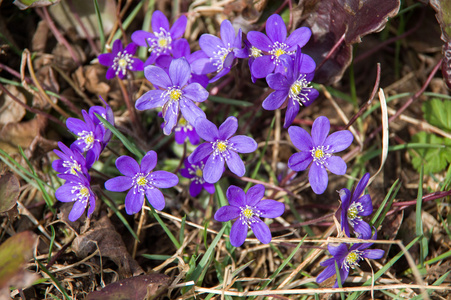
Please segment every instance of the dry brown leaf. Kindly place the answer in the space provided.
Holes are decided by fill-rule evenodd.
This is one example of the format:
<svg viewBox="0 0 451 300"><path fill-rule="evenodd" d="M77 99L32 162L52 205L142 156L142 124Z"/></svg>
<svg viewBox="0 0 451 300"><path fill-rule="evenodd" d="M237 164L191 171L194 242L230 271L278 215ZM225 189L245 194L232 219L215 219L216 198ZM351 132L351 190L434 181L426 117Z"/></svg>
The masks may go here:
<svg viewBox="0 0 451 300"><path fill-rule="evenodd" d="M105 68L100 65L89 65L84 67L84 74L86 81L85 88L90 92L94 94L102 96L105 99L107 99L107 95L110 90L110 85L105 82Z"/></svg>
<svg viewBox="0 0 451 300"><path fill-rule="evenodd" d="M25 115L26 111L24 107L11 98L7 93L0 94L0 125L4 125L10 123L15 123L20 122ZM26 98L22 92L15 86L11 85L6 85L5 88L13 95L23 103L26 103Z"/></svg>
<svg viewBox="0 0 451 300"><path fill-rule="evenodd" d="M32 39L31 43L31 47L32 51L37 52L42 52L45 50L45 46L46 46L49 29L49 28L46 21L42 20L38 23L38 24L35 32Z"/></svg>

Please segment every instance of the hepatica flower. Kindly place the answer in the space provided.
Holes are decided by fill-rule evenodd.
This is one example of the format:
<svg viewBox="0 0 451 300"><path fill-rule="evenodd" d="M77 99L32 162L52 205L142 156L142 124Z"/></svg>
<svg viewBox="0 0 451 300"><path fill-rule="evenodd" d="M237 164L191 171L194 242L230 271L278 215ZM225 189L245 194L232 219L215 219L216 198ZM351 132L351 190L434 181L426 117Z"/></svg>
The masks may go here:
<svg viewBox="0 0 451 300"><path fill-rule="evenodd" d="M254 48L262 51L263 55L256 57L252 65L251 70L252 75L258 78L263 78L273 72L277 73L282 71L283 67L280 61L280 57L284 54L293 55L297 47L302 47L307 43L311 36L311 30L306 27L301 27L292 32L287 39L287 30L282 18L279 15L275 14L269 17L266 23L266 35L260 32L255 31L251 31L247 34L247 38Z"/></svg>
<svg viewBox="0 0 451 300"><path fill-rule="evenodd" d="M282 55L281 58L282 63L286 68L286 73L277 73L269 74L266 79L269 86L275 91L268 96L262 103L263 108L267 110L274 110L284 106L288 97L287 110L284 125L285 128L289 127L298 113L301 106L308 106L318 97L319 92L310 86L311 81L314 76L314 72L316 65L312 58L306 54L302 54L299 46L294 59L290 56L286 55Z"/></svg>
<svg viewBox="0 0 451 300"><path fill-rule="evenodd" d="M159 67L151 65L146 67L144 71L145 77L155 86L162 89L151 90L144 94L137 100L135 105L138 110L144 110L159 107L163 107L163 115L165 122L163 130L165 135L169 135L177 123L180 110L185 119L191 124L194 124L196 118L200 117L205 118L205 114L194 102L202 102L206 100L209 94L207 90L198 83L193 83L187 84L191 73L190 65L185 58L179 58L174 60L170 63L169 70L169 74L163 69Z"/></svg>
<svg viewBox="0 0 451 300"><path fill-rule="evenodd" d="M88 113L91 118L96 126L100 126L103 135L102 148L105 148L112 136L112 132L108 129L105 126L99 119L95 114L99 115L105 119L112 125L114 126L114 115L112 110L110 106L102 99L106 106L106 108L105 108L101 106L94 106L89 109Z"/></svg>
<svg viewBox="0 0 451 300"><path fill-rule="evenodd" d="M326 266L326 269L318 275L315 282L320 283L336 274L335 262L338 265L341 282L341 284L344 283L349 274L350 269L354 269L358 266L360 261L365 258L372 259L380 259L384 254L384 250L378 249L367 249L374 243L357 243L348 248L347 244L343 243L337 246L328 245L328 250L333 257L320 263L322 266ZM338 288L338 278L333 287ZM376 233L372 239L376 240Z"/></svg>
<svg viewBox="0 0 451 300"><path fill-rule="evenodd" d="M109 67L106 74L106 79L110 80L116 76L122 79L126 76L127 70L134 71L143 71L143 62L138 58L133 57L138 47L135 43L131 43L124 49L121 41L122 40L118 39L114 41L111 53L105 53L98 56L99 63L105 66Z"/></svg>
<svg viewBox="0 0 451 300"><path fill-rule="evenodd" d="M88 171L85 158L74 146L72 146L73 150L69 148L61 142L58 142L58 146L62 151L54 149L54 153L61 158L52 162L52 166L54 170L60 173L73 175L78 176L78 175L85 176L89 177Z"/></svg>
<svg viewBox="0 0 451 300"><path fill-rule="evenodd" d="M230 242L235 247L241 246L244 242L247 236L248 228L252 230L257 239L263 243L268 244L272 238L269 228L260 218L275 218L281 216L284 211L284 204L273 200L262 200L265 190L264 185L258 184L249 189L246 194L240 187L231 185L227 190L226 195L230 205L221 207L214 215L215 220L222 222L226 222L235 219L237 219L232 226L230 233Z"/></svg>
<svg viewBox="0 0 451 300"><path fill-rule="evenodd" d="M317 194L321 194L326 190L328 183L328 177L327 170L338 175L342 175L346 173L347 168L346 164L342 158L334 155L337 152L339 152L349 147L353 140L353 136L350 131L346 130L335 132L328 136L330 125L329 119L323 116L319 116L313 123L311 136L303 128L296 126L289 127L288 132L292 142L296 148L302 151L294 154L289 158L288 165L292 170L299 172L306 169L310 166L309 175L309 181L313 190Z"/></svg>
<svg viewBox="0 0 451 300"><path fill-rule="evenodd" d="M358 183L354 191L351 193L348 189L344 188L339 191L339 194L342 202L341 221L342 230L350 237L350 225L359 236L364 239L371 237L371 228L369 224L362 220L361 216L369 216L373 212L373 208L370 195L362 195L368 183L370 176L367 172Z"/></svg>
<svg viewBox="0 0 451 300"><path fill-rule="evenodd" d="M200 140L200 138L195 129L191 124L187 122L185 118L181 117L180 117L178 121L177 125L174 129L174 131L175 141L179 144L184 144L187 138L191 143L191 144L195 145L199 144Z"/></svg>
<svg viewBox="0 0 451 300"><path fill-rule="evenodd" d="M229 117L218 129L213 123L206 119L202 118L198 118L195 124L196 131L206 142L198 146L188 158L190 163L196 163L208 157L204 168L203 177L207 183L216 183L221 177L224 171L224 163L226 162L231 172L240 177L244 175L245 171L245 166L238 153L251 153L257 149L257 144L254 139L243 135L232 136L236 131L238 127L238 120L234 117Z"/></svg>
<svg viewBox="0 0 451 300"><path fill-rule="evenodd" d="M213 194L215 191L215 186L212 184L205 181L203 177L203 171L205 166L206 158L196 163L190 163L186 158L184 162L186 168L180 169L180 173L183 177L191 179L191 183L189 188L189 192L192 197L198 196L202 190L203 187L208 193Z"/></svg>
<svg viewBox="0 0 451 300"><path fill-rule="evenodd" d="M155 210L162 210L165 206L165 200L163 195L159 188L169 188L178 184L178 178L176 175L166 171L152 171L155 167L157 163L157 155L155 151L149 151L143 158L140 165L132 158L128 156L121 156L116 161L116 168L125 176L120 176L110 179L105 182L105 188L110 191L117 192L122 192L128 190L125 200L125 206L127 214L133 214L140 211L144 203L144 195Z"/></svg>
<svg viewBox="0 0 451 300"><path fill-rule="evenodd" d="M182 37L185 31L187 20L186 16L180 16L174 23L170 29L168 18L161 12L157 10L152 15L151 24L153 33L140 30L134 32L131 37L132 41L140 46L147 47L150 55L145 64L145 66L153 64L160 55L171 55L173 50L174 42Z"/></svg>
<svg viewBox="0 0 451 300"><path fill-rule="evenodd" d="M67 182L55 191L55 196L59 201L64 202L74 202L73 207L68 217L70 221L74 222L82 215L86 208L89 201L88 217L92 214L95 208L95 203L96 197L94 193L91 189L89 180L82 174L78 173L77 175L69 174L60 174L57 176L63 179Z"/></svg>

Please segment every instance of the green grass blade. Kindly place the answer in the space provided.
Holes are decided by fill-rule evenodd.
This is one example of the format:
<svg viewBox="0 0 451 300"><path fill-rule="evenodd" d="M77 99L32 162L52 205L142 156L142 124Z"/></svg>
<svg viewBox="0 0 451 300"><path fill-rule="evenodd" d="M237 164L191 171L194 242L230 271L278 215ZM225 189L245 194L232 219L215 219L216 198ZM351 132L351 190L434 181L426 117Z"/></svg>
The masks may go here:
<svg viewBox="0 0 451 300"><path fill-rule="evenodd" d="M401 186L399 179L397 179L393 184L390 189L385 198L376 212L373 216L370 221L370 225L374 225L377 229L382 223L394 200Z"/></svg>
<svg viewBox="0 0 451 300"><path fill-rule="evenodd" d="M157 213L153 207L151 207L151 212L162 228L171 240L176 248L177 249L178 249L182 246L169 229L164 222Z"/></svg>
<svg viewBox="0 0 451 300"><path fill-rule="evenodd" d="M55 284L60 292L63 294L66 300L72 300L67 293L60 283L53 275L42 263L37 260L36 261L38 265L39 265L43 272L47 274Z"/></svg>
<svg viewBox="0 0 451 300"><path fill-rule="evenodd" d="M116 215L121 221L127 229L138 242L140 241L138 237L125 218L120 212L109 200L104 197L102 197L102 201L107 204L108 207L113 210Z"/></svg>
<svg viewBox="0 0 451 300"><path fill-rule="evenodd" d="M240 100L225 98L223 97L213 96L209 95L208 99L213 102L226 104L243 107L249 107L254 105L254 104L249 102Z"/></svg>
<svg viewBox="0 0 451 300"><path fill-rule="evenodd" d="M98 2L97 0L93 0L95 11L99 28L99 35L101 46L100 52L103 53L105 49L105 45L106 41L104 32L103 23L99 7Z"/></svg>

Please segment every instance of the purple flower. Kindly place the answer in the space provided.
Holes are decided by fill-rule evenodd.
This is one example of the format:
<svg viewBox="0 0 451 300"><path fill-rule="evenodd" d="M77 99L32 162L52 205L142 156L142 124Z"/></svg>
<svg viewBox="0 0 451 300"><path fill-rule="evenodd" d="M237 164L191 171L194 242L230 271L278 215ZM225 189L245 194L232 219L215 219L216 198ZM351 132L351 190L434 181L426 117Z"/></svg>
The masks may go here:
<svg viewBox="0 0 451 300"><path fill-rule="evenodd" d="M370 176L367 172L358 183L352 194L348 189L344 188L339 191L339 194L342 202L341 221L342 230L350 237L350 232L349 225L352 227L359 237L365 239L371 237L371 228L369 224L362 220L361 216L369 216L373 212L373 208L370 195L362 195L363 192L368 183Z"/></svg>
<svg viewBox="0 0 451 300"><path fill-rule="evenodd" d="M252 67L253 63L257 57L259 57L263 55L262 51L254 46L252 46L250 42L246 39L244 41L245 46L245 50L247 51L249 59L248 62L249 70L252 70ZM253 83L255 83L257 79L251 72L251 79Z"/></svg>
<svg viewBox="0 0 451 300"><path fill-rule="evenodd" d="M288 106L285 118L284 127L286 128L290 126L298 113L301 106L308 106L318 97L319 92L310 86L311 81L313 78L316 65L312 58L306 54L302 54L299 47L298 48L294 60L289 55L282 55L280 59L286 67L286 73L277 73L269 74L266 79L269 86L275 91L268 96L262 103L263 108L267 110L274 110L280 108L286 101L288 96Z"/></svg>
<svg viewBox="0 0 451 300"><path fill-rule="evenodd" d="M328 249L333 258L328 259L320 263L323 266L327 266L325 270L318 275L315 282L320 283L336 274L335 262L338 265L341 282L341 284L344 283L349 274L349 268L354 269L358 266L360 261L365 258L372 259L380 259L384 254L384 250L378 249L367 249L374 243L357 243L348 248L347 244L343 243L337 246L328 245ZM338 278L333 287L338 288ZM372 238L371 239L376 240L376 232Z"/></svg>
<svg viewBox="0 0 451 300"><path fill-rule="evenodd" d="M230 233L230 241L233 247L237 247L241 246L247 237L248 227L250 227L258 240L267 245L272 238L269 228L259 217L270 218L275 218L281 216L284 211L284 204L273 200L260 200L264 197L265 189L263 185L257 184L249 189L246 194L240 187L231 185L227 190L226 195L230 205L221 207L214 215L215 221L226 222L238 218L238 219L232 226Z"/></svg>
<svg viewBox="0 0 451 300"><path fill-rule="evenodd" d="M73 144L71 147L72 149L69 148L61 142L58 142L58 145L62 152L55 149L54 152L60 159L53 161L52 164L53 169L57 172L65 174L71 174L77 176L80 174L82 176L86 176L89 180L89 176L86 161L84 157L77 148Z"/></svg>
<svg viewBox="0 0 451 300"><path fill-rule="evenodd" d="M128 156L121 156L116 161L116 167L124 176L120 176L110 179L105 182L105 188L110 191L117 192L129 191L126 196L125 201L125 206L127 214L133 214L140 211L144 202L144 195L146 195L148 201L156 210L162 210L165 206L165 200L163 195L159 188L169 188L175 186L178 182L178 178L176 175L166 171L152 171L155 167L157 163L157 152L150 150L143 158L140 165L132 158Z"/></svg>
<svg viewBox="0 0 451 300"><path fill-rule="evenodd" d="M140 30L134 32L131 37L132 41L140 46L147 47L150 55L144 65L147 66L153 64L160 55L171 55L175 48L174 46L174 42L182 37L185 31L187 20L186 16L181 16L176 20L171 28L169 26L169 22L165 15L160 11L157 10L153 13L151 23L153 33Z"/></svg>
<svg viewBox="0 0 451 300"><path fill-rule="evenodd" d="M263 51L264 55L256 57L251 69L251 74L257 78L263 78L274 71L277 73L282 71L283 67L280 61L280 56L284 54L292 55L296 49L297 46L302 47L307 43L311 35L311 30L306 27L301 27L292 32L287 39L287 30L282 18L279 15L275 14L269 17L266 23L266 35L260 32L254 31L250 31L247 36L247 38L252 45L257 49Z"/></svg>
<svg viewBox="0 0 451 300"><path fill-rule="evenodd" d="M99 63L105 66L109 67L106 74L106 79L110 80L116 76L118 76L121 80L125 77L127 70L136 71L143 71L143 63L140 59L132 57L135 53L137 49L137 45L133 43L129 43L124 50L121 40L118 39L114 41L111 53L105 53L98 56Z"/></svg>
<svg viewBox="0 0 451 300"><path fill-rule="evenodd" d="M247 57L247 52L242 47L242 39L241 41L242 33L240 28L237 33L239 34L235 35L235 31L230 21L229 20L225 20L221 23L220 30L221 39L211 34L203 34L199 40L199 45L203 51L208 57L198 59L192 63L194 73L199 74L204 74L218 72L209 82L214 82L229 72L236 57L243 58Z"/></svg>
<svg viewBox="0 0 451 300"><path fill-rule="evenodd" d="M74 202L73 207L68 217L70 221L74 222L82 215L86 208L89 200L88 218L92 214L95 208L95 203L96 197L94 193L91 189L89 180L84 176L80 172L76 175L68 174L59 174L58 176L62 179L66 180L66 183L60 187L55 191L55 196L59 201L64 202Z"/></svg>
<svg viewBox="0 0 451 300"><path fill-rule="evenodd" d="M206 159L200 161L196 163L189 163L188 159L185 159L184 163L186 167L180 170L180 174L184 177L191 179L191 182L189 190L191 197L195 197L199 195L203 187L208 193L213 194L215 191L215 186L212 184L205 181L203 177L203 170L205 165Z"/></svg>
<svg viewBox="0 0 451 300"><path fill-rule="evenodd" d="M163 116L165 120L164 134L169 135L177 123L178 116L180 110L183 116L190 124L194 124L195 120L199 117L206 118L205 114L194 102L202 102L206 100L209 94L207 90L198 83L193 83L187 84L191 73L190 65L185 58L173 59L169 67L169 76L165 70L159 67L151 65L146 67L144 71L145 77L155 86L162 89L151 90L144 94L137 100L135 105L138 110L145 110L163 106Z"/></svg>
<svg viewBox="0 0 451 300"><path fill-rule="evenodd" d="M105 108L101 106L94 106L90 108L88 113L91 118L96 126L100 126L103 135L102 148L103 149L105 148L112 136L112 132L104 126L104 124L99 120L95 114L99 115L105 119L112 125L114 126L114 115L112 110L110 106L102 99L102 100L106 106L106 108Z"/></svg>
<svg viewBox="0 0 451 300"><path fill-rule="evenodd" d="M295 171L302 171L306 169L310 166L309 175L309 181L313 190L317 194L322 194L328 186L328 177L326 169L335 174L342 175L346 173L347 168L346 164L342 158L332 155L349 147L353 140L353 136L350 131L346 130L335 132L328 136L330 125L329 119L323 116L319 116L313 123L311 136L304 129L297 126L293 126L289 127L288 132L292 142L296 148L302 151L294 154L289 158L288 167Z"/></svg>
<svg viewBox="0 0 451 300"><path fill-rule="evenodd" d="M82 112L85 122L79 119L75 118L67 118L66 125L69 130L77 136L77 140L73 144L80 152L85 153L86 151L86 160L88 165L87 168L89 169L93 162L97 160L103 148L102 143L104 139L103 135L103 131L101 126L96 126L94 122L89 115L84 109Z"/></svg>
<svg viewBox="0 0 451 300"><path fill-rule="evenodd" d="M231 172L241 177L245 172L245 166L238 153L251 153L257 149L257 144L254 139L243 135L232 136L236 131L238 127L238 120L234 117L229 117L218 129L213 123L206 119L202 118L198 118L195 124L196 130L200 137L207 141L197 147L194 151L188 158L190 163L196 163L208 157L204 167L203 176L206 182L211 183L217 182L221 177L224 171L224 161L226 162Z"/></svg>
<svg viewBox="0 0 451 300"><path fill-rule="evenodd" d="M184 144L187 138L188 138L191 143L191 144L195 145L199 144L200 140L200 138L196 131L194 127L185 120L185 118L181 117L180 117L176 127L175 126L174 131L175 141L179 144Z"/></svg>

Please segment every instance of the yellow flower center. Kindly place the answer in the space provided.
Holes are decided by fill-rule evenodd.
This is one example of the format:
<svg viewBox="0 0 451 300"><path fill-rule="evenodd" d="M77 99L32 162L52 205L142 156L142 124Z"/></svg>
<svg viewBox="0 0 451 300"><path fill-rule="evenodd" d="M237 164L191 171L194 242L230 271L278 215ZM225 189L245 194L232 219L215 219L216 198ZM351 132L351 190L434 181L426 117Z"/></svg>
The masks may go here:
<svg viewBox="0 0 451 300"><path fill-rule="evenodd" d="M277 58L281 55L286 54L286 51L285 51L281 49L276 49L274 52L274 54Z"/></svg>
<svg viewBox="0 0 451 300"><path fill-rule="evenodd" d="M203 176L203 171L201 169L197 169L195 172L195 175L200 178L204 177Z"/></svg>
<svg viewBox="0 0 451 300"><path fill-rule="evenodd" d="M258 57L262 56L262 51L259 49L253 46L252 46L250 50L251 50L251 56L255 58Z"/></svg>
<svg viewBox="0 0 451 300"><path fill-rule="evenodd" d="M127 65L127 63L126 59L122 58L120 60L119 58L118 64L121 69L125 69Z"/></svg>
<svg viewBox="0 0 451 300"><path fill-rule="evenodd" d="M324 151L322 149L318 149L314 152L314 156L317 158L319 158L319 159L324 157Z"/></svg>
<svg viewBox="0 0 451 300"><path fill-rule="evenodd" d="M349 208L347 213L348 219L352 220L355 219L358 214L358 211L356 207L352 207L350 208Z"/></svg>
<svg viewBox="0 0 451 300"><path fill-rule="evenodd" d="M251 218L254 214L253 210L249 208L247 208L243 210L242 213L247 219Z"/></svg>
<svg viewBox="0 0 451 300"><path fill-rule="evenodd" d="M185 127L187 124L187 122L185 118L181 117L179 120L179 122L178 122L180 126L181 126Z"/></svg>
<svg viewBox="0 0 451 300"><path fill-rule="evenodd" d="M86 187L84 186L80 188L79 193L81 196L86 197L89 195L89 189Z"/></svg>
<svg viewBox="0 0 451 300"><path fill-rule="evenodd" d="M217 148L220 152L224 152L227 148L227 144L226 143L221 141L222 142L218 142L217 144Z"/></svg>
<svg viewBox="0 0 451 300"><path fill-rule="evenodd" d="M94 142L94 138L92 134L88 135L85 137L85 143L88 144L88 145L93 143Z"/></svg>
<svg viewBox="0 0 451 300"><path fill-rule="evenodd" d="M178 101L181 97L182 93L180 89L174 89L170 91L169 96L172 101Z"/></svg>
<svg viewBox="0 0 451 300"><path fill-rule="evenodd" d="M75 163L74 163L70 170L70 173L74 175L77 175L77 171L81 172L81 168L79 164Z"/></svg>
<svg viewBox="0 0 451 300"><path fill-rule="evenodd" d="M166 48L168 45L168 40L165 38L160 38L158 41L158 46L162 48Z"/></svg>
<svg viewBox="0 0 451 300"><path fill-rule="evenodd" d="M148 183L148 179L147 181L146 177L142 176L139 176L136 181L137 184L141 186L143 186L147 184Z"/></svg>
<svg viewBox="0 0 451 300"><path fill-rule="evenodd" d="M358 261L360 260L360 256L357 252L353 251L346 256L346 262L353 270L357 265L358 267Z"/></svg>
<svg viewBox="0 0 451 300"><path fill-rule="evenodd" d="M295 82L291 87L291 92L293 95L297 95L302 91L303 85L299 82Z"/></svg>

